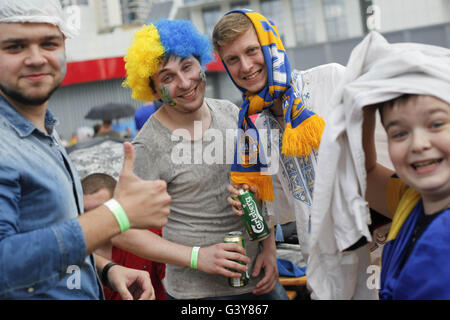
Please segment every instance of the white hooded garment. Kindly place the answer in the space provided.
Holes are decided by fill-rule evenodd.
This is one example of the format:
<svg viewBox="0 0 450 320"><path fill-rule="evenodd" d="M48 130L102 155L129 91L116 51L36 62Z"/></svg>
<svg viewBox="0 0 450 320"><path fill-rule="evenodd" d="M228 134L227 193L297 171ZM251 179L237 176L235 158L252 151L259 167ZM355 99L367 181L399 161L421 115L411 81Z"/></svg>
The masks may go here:
<svg viewBox="0 0 450 320"><path fill-rule="evenodd" d="M370 274L366 273L369 265L368 249L363 247L355 251L342 252L364 237L371 242L371 237L368 227L370 223L369 208L365 200L366 180L365 157L362 145L362 137L363 107L391 100L404 94L432 95L450 104L450 49L415 43L406 43L390 44L377 32L371 32L352 52L342 81L333 95L330 112L319 150L318 167L314 190L314 199L312 209L312 232L310 242L310 257L307 271L308 285L312 292L312 299L369 299L376 298L376 290L370 290L366 283Z"/></svg>

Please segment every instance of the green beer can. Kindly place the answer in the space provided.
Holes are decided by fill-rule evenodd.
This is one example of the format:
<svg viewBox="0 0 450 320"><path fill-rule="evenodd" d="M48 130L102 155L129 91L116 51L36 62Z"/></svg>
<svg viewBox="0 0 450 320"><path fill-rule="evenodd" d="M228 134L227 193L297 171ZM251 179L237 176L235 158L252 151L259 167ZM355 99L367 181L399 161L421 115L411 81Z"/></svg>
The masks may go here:
<svg viewBox="0 0 450 320"><path fill-rule="evenodd" d="M270 234L269 228L268 228L264 218L261 210L253 194L250 190L245 191L245 190L239 187L239 193L240 193L237 197L241 204L244 214L240 217L248 233L250 240L254 241L255 240L260 241L266 239Z"/></svg>
<svg viewBox="0 0 450 320"><path fill-rule="evenodd" d="M239 231L234 231L226 234L224 238L224 243L235 243L239 245L245 249L245 242L241 232ZM247 272L240 272L242 277L238 278L229 278L229 285L232 287L243 287L248 284L249 280L249 276L248 276ZM238 262L242 264L244 263L240 262Z"/></svg>

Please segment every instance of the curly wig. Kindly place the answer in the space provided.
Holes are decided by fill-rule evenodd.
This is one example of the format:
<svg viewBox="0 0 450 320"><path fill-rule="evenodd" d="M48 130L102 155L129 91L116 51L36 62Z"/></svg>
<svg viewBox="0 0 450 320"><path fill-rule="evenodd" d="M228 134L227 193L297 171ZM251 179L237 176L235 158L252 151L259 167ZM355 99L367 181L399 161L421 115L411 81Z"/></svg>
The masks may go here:
<svg viewBox="0 0 450 320"><path fill-rule="evenodd" d="M132 43L124 59L127 76L122 85L132 88L132 97L137 100L151 101L155 99L154 94L151 89L149 83L152 76L158 71L160 64L164 59L174 55L182 58L186 58L191 55L197 57L204 69L207 64L213 60L212 48L211 44L206 35L200 34L193 24L189 21L183 20L168 20L164 19L149 25L144 25L140 30L136 32Z"/></svg>

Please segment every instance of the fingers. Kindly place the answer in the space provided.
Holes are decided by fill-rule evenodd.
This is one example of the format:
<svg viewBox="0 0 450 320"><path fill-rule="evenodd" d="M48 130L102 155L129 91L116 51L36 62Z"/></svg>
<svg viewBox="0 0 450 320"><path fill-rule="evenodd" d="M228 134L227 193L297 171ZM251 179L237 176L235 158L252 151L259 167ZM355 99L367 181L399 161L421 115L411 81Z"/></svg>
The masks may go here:
<svg viewBox="0 0 450 320"><path fill-rule="evenodd" d="M122 174L125 173L133 173L134 168L135 154L134 149L131 143L128 142L124 142L124 158L122 170Z"/></svg>
<svg viewBox="0 0 450 320"><path fill-rule="evenodd" d="M267 268L265 268L265 274L263 278L257 283L256 287L252 292L253 294L258 295L265 294L270 292L275 288L278 278L278 276L272 272L272 271ZM258 276L261 270L261 265L258 271L258 272L253 271L252 276L254 278Z"/></svg>
<svg viewBox="0 0 450 320"><path fill-rule="evenodd" d="M239 216L242 216L243 214L242 207L241 209L241 204L237 197L239 194L239 192L236 186L230 184L230 185L227 186L227 190L232 194L228 197L227 196L227 201L232 207L233 213ZM247 185L243 185L245 186L249 187Z"/></svg>
<svg viewBox="0 0 450 320"><path fill-rule="evenodd" d="M132 291L130 287L130 289L133 293L133 296L135 300L155 300L155 295L154 290L151 284L151 280L147 281L147 279L138 278L140 279L132 285L136 288L134 289L136 290Z"/></svg>
<svg viewBox="0 0 450 320"><path fill-rule="evenodd" d="M233 199L230 195L228 198L227 196L227 201L232 207L232 209L233 213L239 216L242 216L244 213L241 208L241 204L240 201Z"/></svg>
<svg viewBox="0 0 450 320"><path fill-rule="evenodd" d="M257 277L264 268L264 277L257 283L256 288L251 292L256 295L260 295L268 293L272 291L275 287L278 280L278 271L276 265L272 265L269 260L265 260L264 255L259 255L256 260L252 275L253 278Z"/></svg>
<svg viewBox="0 0 450 320"><path fill-rule="evenodd" d="M201 248L198 257L198 268L202 271L214 274L220 274L227 277L240 277L240 272L245 272L249 269L246 265L250 263L250 259L245 255L245 249L238 245L233 243L222 243L207 247Z"/></svg>
<svg viewBox="0 0 450 320"><path fill-rule="evenodd" d="M274 290L276 286L277 280L275 279L269 279L263 278L257 285L255 289L251 292L256 295L261 295L266 294Z"/></svg>
<svg viewBox="0 0 450 320"><path fill-rule="evenodd" d="M131 293L126 286L125 283L120 283L116 288L116 290L119 294L122 300L133 300L133 297Z"/></svg>

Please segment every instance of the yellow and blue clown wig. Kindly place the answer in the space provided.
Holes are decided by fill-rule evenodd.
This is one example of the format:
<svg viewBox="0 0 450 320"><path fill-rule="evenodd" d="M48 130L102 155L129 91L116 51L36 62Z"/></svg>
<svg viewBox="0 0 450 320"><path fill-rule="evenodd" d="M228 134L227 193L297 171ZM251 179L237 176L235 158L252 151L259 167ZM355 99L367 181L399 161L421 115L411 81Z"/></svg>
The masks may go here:
<svg viewBox="0 0 450 320"><path fill-rule="evenodd" d="M263 151L259 146L259 133L249 117L271 107L277 99L281 99L286 128L283 134L282 145L282 153L287 156L306 157L311 153L313 149L318 149L325 124L324 120L319 116L306 108L301 99L295 91L291 81L291 69L289 60L276 27L273 23L262 15L251 10L243 9L241 10L232 10L226 14L237 12L245 15L251 22L255 30L263 52L268 75L268 83L259 93L254 94L237 85L230 75L233 82L243 94L243 103L240 108L238 125L246 134L250 135L250 139L257 142L252 145L257 154L256 160L251 163L247 162L249 150L241 150L247 146L243 143L237 143L234 161L231 172L231 180L235 185L243 184L256 185L258 189L258 197L267 201L272 201L274 197L271 177L267 173L267 162L264 157Z"/></svg>
<svg viewBox="0 0 450 320"><path fill-rule="evenodd" d="M141 29L136 32L132 43L124 59L127 76L123 84L124 87L130 87L132 90L132 97L137 100L152 101L156 98L150 87L150 79L158 70L163 59L173 55L184 58L192 55L198 59L205 70L206 65L213 60L212 48L211 44L206 35L202 35L190 21L180 20L168 20L164 19L148 25L144 25Z"/></svg>

